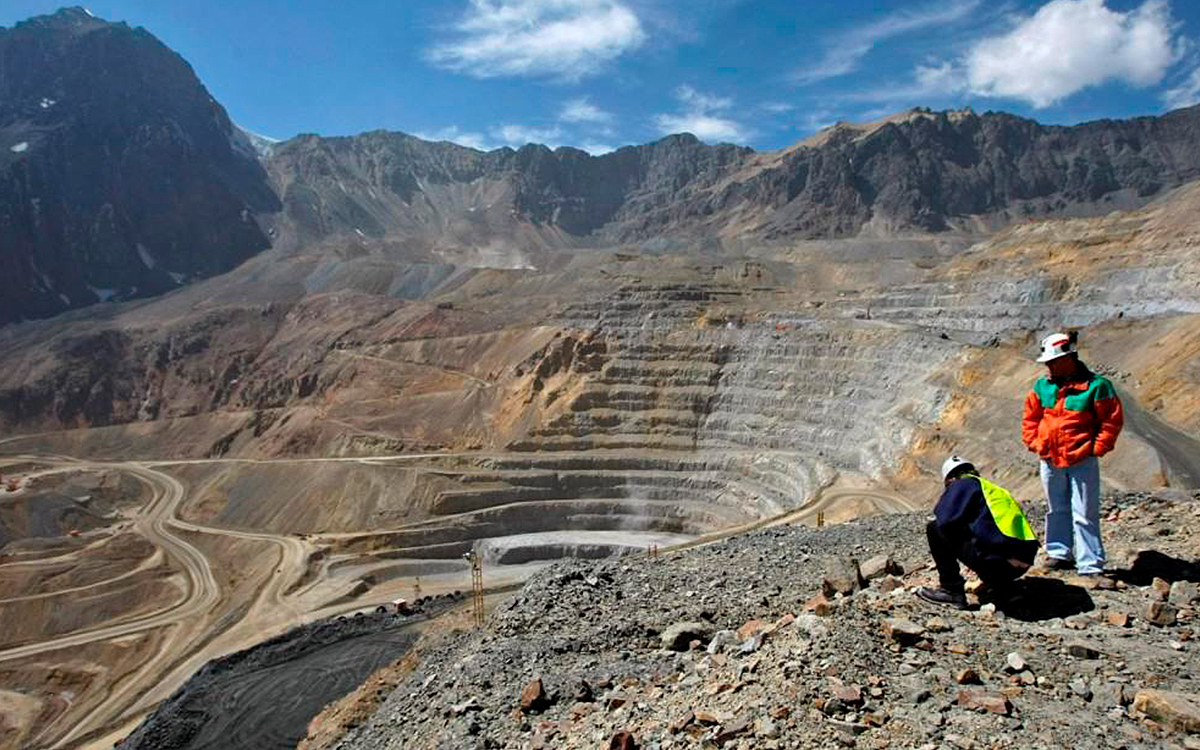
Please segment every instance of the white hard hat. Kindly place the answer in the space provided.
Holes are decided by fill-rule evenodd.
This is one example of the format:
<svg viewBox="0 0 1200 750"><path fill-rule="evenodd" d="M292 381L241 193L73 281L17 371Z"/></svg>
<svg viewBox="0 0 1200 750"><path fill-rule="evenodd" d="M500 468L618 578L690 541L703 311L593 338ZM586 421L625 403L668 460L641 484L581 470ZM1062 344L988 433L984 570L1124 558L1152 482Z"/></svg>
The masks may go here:
<svg viewBox="0 0 1200 750"><path fill-rule="evenodd" d="M1041 353L1037 360L1040 364L1076 352L1074 336L1064 333L1052 333L1041 340Z"/></svg>
<svg viewBox="0 0 1200 750"><path fill-rule="evenodd" d="M951 455L943 462L942 469L943 481L956 469L961 466L971 464L971 462L957 455Z"/></svg>

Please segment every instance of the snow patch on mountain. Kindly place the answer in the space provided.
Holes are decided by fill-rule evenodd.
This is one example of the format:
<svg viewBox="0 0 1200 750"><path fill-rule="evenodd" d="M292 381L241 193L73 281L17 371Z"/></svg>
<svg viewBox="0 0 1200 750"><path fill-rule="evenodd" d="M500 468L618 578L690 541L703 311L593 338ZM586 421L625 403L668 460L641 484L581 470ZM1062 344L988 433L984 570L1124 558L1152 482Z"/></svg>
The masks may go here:
<svg viewBox="0 0 1200 750"><path fill-rule="evenodd" d="M156 266L156 262L144 245L138 242L137 248L140 258L147 269L154 269Z"/></svg>
<svg viewBox="0 0 1200 750"><path fill-rule="evenodd" d="M98 301L105 303L110 301L117 295L118 291L117 289L98 288L88 285L88 289L100 300Z"/></svg>
<svg viewBox="0 0 1200 750"><path fill-rule="evenodd" d="M241 127L235 123L230 138L231 144L235 150L251 158L268 158L273 152L274 146L281 141L258 134Z"/></svg>

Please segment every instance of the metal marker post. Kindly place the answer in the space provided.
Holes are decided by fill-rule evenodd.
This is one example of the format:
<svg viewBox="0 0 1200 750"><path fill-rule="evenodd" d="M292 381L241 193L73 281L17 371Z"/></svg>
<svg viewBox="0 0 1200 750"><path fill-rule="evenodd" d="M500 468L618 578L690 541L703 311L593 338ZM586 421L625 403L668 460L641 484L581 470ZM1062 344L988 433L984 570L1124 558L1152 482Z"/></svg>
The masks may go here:
<svg viewBox="0 0 1200 750"><path fill-rule="evenodd" d="M467 554L471 564L472 582L473 614L476 627L482 628L484 622L484 613L483 592L481 559L477 553L473 551Z"/></svg>

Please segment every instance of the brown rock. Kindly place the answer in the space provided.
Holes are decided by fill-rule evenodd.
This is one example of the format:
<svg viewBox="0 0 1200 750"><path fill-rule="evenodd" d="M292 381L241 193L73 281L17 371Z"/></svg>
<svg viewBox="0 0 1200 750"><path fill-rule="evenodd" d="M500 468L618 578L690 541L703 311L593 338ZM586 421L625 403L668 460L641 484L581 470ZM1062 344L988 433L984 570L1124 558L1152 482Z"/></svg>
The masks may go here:
<svg viewBox="0 0 1200 750"><path fill-rule="evenodd" d="M750 732L751 726L749 722L745 720L739 720L726 726L723 726L714 739L717 745L723 745L739 736Z"/></svg>
<svg viewBox="0 0 1200 750"><path fill-rule="evenodd" d="M615 693L608 696L605 700L606 710L613 711L621 707L630 702L630 697L627 695L619 693Z"/></svg>
<svg viewBox="0 0 1200 750"><path fill-rule="evenodd" d="M774 625L774 630L778 631L783 629L795 622L795 615L788 613L778 619Z"/></svg>
<svg viewBox="0 0 1200 750"><path fill-rule="evenodd" d="M696 711L694 714L694 718L696 723L708 725L715 725L720 723L720 719L713 713L705 711Z"/></svg>
<svg viewBox="0 0 1200 750"><path fill-rule="evenodd" d="M524 689L520 698L520 710L524 713L536 713L544 710L551 704L546 693L541 678L534 678Z"/></svg>
<svg viewBox="0 0 1200 750"><path fill-rule="evenodd" d="M1120 628L1128 627L1130 619L1127 613L1119 612L1109 612L1106 619L1109 625Z"/></svg>
<svg viewBox="0 0 1200 750"><path fill-rule="evenodd" d="M1150 585L1150 595L1152 601L1167 601L1170 593L1170 584L1162 578L1155 577Z"/></svg>
<svg viewBox="0 0 1200 750"><path fill-rule="evenodd" d="M889 593L904 586L903 579L893 575L888 575L883 577L873 584L874 588L883 593Z"/></svg>
<svg viewBox="0 0 1200 750"><path fill-rule="evenodd" d="M738 628L737 633L739 640L744 640L760 633L769 628L769 625L763 621L758 619L751 619Z"/></svg>
<svg viewBox="0 0 1200 750"><path fill-rule="evenodd" d="M999 693L993 693L982 691L971 691L963 690L958 693L956 702L959 706L967 709L1004 715L1011 715L1012 705L1007 696Z"/></svg>
<svg viewBox="0 0 1200 750"><path fill-rule="evenodd" d="M785 719L791 715L792 709L787 706L782 705L772 708L768 713L771 718L779 720Z"/></svg>
<svg viewBox="0 0 1200 750"><path fill-rule="evenodd" d="M1133 702L1134 710L1174 730L1192 733L1200 733L1200 695L1181 693L1159 690L1147 689L1136 692Z"/></svg>
<svg viewBox="0 0 1200 750"><path fill-rule="evenodd" d="M946 646L946 651L959 655L967 655L971 653L971 649L964 644L956 643L951 643Z"/></svg>
<svg viewBox="0 0 1200 750"><path fill-rule="evenodd" d="M928 632L937 633L947 632L952 629L950 623L943 618L934 616L928 619L925 624L925 627Z"/></svg>
<svg viewBox="0 0 1200 750"><path fill-rule="evenodd" d="M832 614L834 606L827 596L823 593L819 593L807 601L802 607L806 612L810 612L818 616L825 617Z"/></svg>
<svg viewBox="0 0 1200 750"><path fill-rule="evenodd" d="M955 682L961 685L974 684L981 684L980 678L976 671L970 668L966 668L958 671L955 675Z"/></svg>
<svg viewBox="0 0 1200 750"><path fill-rule="evenodd" d="M1153 601L1149 603L1146 611L1145 618L1149 623L1159 626L1170 626L1176 623L1177 615L1178 611L1176 607L1164 601Z"/></svg>
<svg viewBox="0 0 1200 750"><path fill-rule="evenodd" d="M862 704L863 700L861 690L858 686L850 685L835 685L831 691L831 696L838 699L848 706L857 706Z"/></svg>
<svg viewBox="0 0 1200 750"><path fill-rule="evenodd" d="M633 735L629 732L625 731L615 733L610 742L609 750L638 750L638 745Z"/></svg>
<svg viewBox="0 0 1200 750"><path fill-rule="evenodd" d="M576 703L570 708L570 712L574 717L579 718L593 711L593 706L588 703Z"/></svg>
<svg viewBox="0 0 1200 750"><path fill-rule="evenodd" d="M682 731L695 720L695 714L690 711L671 722L668 727L668 730L672 733L676 734Z"/></svg>
<svg viewBox="0 0 1200 750"><path fill-rule="evenodd" d="M913 645L920 641L925 631L921 626L905 618L884 618L883 623L883 632L894 641L902 645Z"/></svg>

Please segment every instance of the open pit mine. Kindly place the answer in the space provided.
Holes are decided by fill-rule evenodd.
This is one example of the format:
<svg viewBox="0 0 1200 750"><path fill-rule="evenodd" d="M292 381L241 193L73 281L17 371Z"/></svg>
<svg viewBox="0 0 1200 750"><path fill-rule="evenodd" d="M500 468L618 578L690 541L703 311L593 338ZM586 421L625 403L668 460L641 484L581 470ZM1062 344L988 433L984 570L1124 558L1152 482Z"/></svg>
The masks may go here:
<svg viewBox="0 0 1200 750"><path fill-rule="evenodd" d="M841 123L777 153L673 137L595 157L569 147L478 150L387 132L262 144L236 128L182 59L147 32L70 9L0 31L0 104L0 267L9 286L0 315L0 748L290 748L305 737L310 719L388 664L425 653L413 643L470 625L471 553L478 557L489 610L536 572L561 558L636 560L774 525L832 526L868 516L926 511L937 495L939 462L952 450L969 456L1022 499L1041 497L1036 468L1019 439L1021 400L1037 374L1036 340L1053 329L1079 330L1084 359L1115 382L1128 412L1126 431L1104 468L1111 488L1200 488L1200 107L1132 120L1049 127L1008 114L914 109L868 124ZM120 98L108 95L135 69L142 84ZM57 86L54 107L39 104Z"/></svg>

